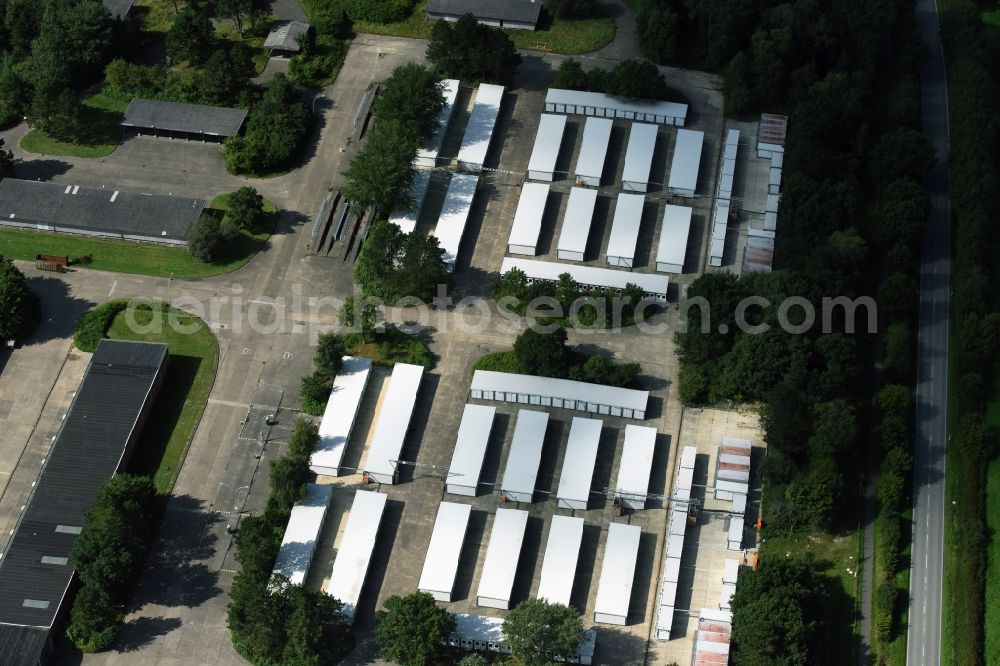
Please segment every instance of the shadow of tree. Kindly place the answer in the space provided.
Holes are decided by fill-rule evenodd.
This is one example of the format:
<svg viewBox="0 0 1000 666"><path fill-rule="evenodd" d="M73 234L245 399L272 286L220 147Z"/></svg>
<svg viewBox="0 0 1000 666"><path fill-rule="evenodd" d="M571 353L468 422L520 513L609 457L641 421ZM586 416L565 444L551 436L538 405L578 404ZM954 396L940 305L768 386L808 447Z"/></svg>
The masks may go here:
<svg viewBox="0 0 1000 666"><path fill-rule="evenodd" d="M115 646L117 652L125 653L138 651L153 642L155 638L165 635L181 626L183 622L178 618L159 617L139 617L125 623L121 628Z"/></svg>

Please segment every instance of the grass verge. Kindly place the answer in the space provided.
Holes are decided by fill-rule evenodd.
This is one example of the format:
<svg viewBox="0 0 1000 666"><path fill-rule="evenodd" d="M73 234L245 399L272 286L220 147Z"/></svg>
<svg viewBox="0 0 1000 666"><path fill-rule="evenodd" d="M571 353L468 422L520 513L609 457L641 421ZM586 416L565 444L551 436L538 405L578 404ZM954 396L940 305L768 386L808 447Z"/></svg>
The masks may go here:
<svg viewBox="0 0 1000 666"><path fill-rule="evenodd" d="M60 141L38 128L32 129L20 140L20 147L25 151L38 154L87 158L100 158L111 154L120 145L121 133L120 120L127 104L111 99L100 93L83 101L80 116L80 133L73 142Z"/></svg>
<svg viewBox="0 0 1000 666"><path fill-rule="evenodd" d="M219 352L215 337L206 324L198 318L173 309L168 313L140 310L133 313L137 326L134 331L128 324L124 313L117 315L106 335L111 339L168 343L170 356L167 373L148 421L144 428L130 464L130 471L137 474L151 475L159 492L166 493L171 489L196 428L203 414L216 374Z"/></svg>

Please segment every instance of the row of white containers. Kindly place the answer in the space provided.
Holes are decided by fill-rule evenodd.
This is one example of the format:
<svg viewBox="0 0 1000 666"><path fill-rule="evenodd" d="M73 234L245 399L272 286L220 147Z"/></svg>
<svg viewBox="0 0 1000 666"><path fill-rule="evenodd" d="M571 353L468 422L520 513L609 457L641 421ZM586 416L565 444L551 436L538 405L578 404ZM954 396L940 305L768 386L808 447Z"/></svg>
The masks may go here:
<svg viewBox="0 0 1000 666"><path fill-rule="evenodd" d="M696 447L686 446L681 449L679 464L673 491L671 511L668 519L667 542L663 569L664 573L659 595L656 619L655 635L658 640L670 640L685 533L687 525L689 502L691 494L696 453Z"/></svg>

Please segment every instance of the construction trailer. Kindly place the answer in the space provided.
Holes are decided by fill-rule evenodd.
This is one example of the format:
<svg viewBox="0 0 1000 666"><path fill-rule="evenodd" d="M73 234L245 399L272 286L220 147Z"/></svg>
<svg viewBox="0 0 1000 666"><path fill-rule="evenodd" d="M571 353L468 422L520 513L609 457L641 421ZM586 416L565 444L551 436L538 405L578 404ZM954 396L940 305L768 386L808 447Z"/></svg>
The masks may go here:
<svg viewBox="0 0 1000 666"><path fill-rule="evenodd" d="M619 193L608 244L606 259L609 265L627 268L633 268L645 201L645 197L641 194Z"/></svg>
<svg viewBox="0 0 1000 666"><path fill-rule="evenodd" d="M656 270L660 272L682 274L685 261L693 211L690 207L666 204L664 208L656 256Z"/></svg>
<svg viewBox="0 0 1000 666"><path fill-rule="evenodd" d="M603 93L549 88L545 100L545 111L549 113L561 113L612 118L619 118L644 122L680 126L684 126L688 108L688 104L614 96Z"/></svg>
<svg viewBox="0 0 1000 666"><path fill-rule="evenodd" d="M537 247L550 188L549 184L531 183L525 183L522 188L508 241L508 253L533 256L537 254Z"/></svg>
<svg viewBox="0 0 1000 666"><path fill-rule="evenodd" d="M355 495L340 542L325 592L343 603L343 613L351 624L354 620L355 614L368 570L384 512L387 496L381 493L362 490L357 490Z"/></svg>
<svg viewBox="0 0 1000 666"><path fill-rule="evenodd" d="M575 176L577 183L593 187L600 187L606 159L608 146L613 125L613 121L608 118L587 118L584 129L582 142L576 165Z"/></svg>
<svg viewBox="0 0 1000 666"><path fill-rule="evenodd" d="M532 502L549 415L545 412L522 409L518 412L512 440L501 485L501 492L508 500L520 502Z"/></svg>
<svg viewBox="0 0 1000 666"><path fill-rule="evenodd" d="M449 125L453 114L459 88L460 80L446 79L441 82L443 87L444 105L437 118L437 126L433 133L418 150L413 166L430 169L437 166L439 154Z"/></svg>
<svg viewBox="0 0 1000 666"><path fill-rule="evenodd" d="M592 222L597 198L598 191L579 187L573 187L570 192L557 247L557 258L565 260L584 261L585 252Z"/></svg>
<svg viewBox="0 0 1000 666"><path fill-rule="evenodd" d="M319 440L310 458L310 470L317 475L339 476L340 469L372 368L372 360L364 357L343 356L340 370L337 374L318 430Z"/></svg>
<svg viewBox="0 0 1000 666"><path fill-rule="evenodd" d="M439 507L418 585L418 590L429 594L439 601L447 603L451 602L460 557L471 513L471 505L448 502L441 502Z"/></svg>
<svg viewBox="0 0 1000 666"><path fill-rule="evenodd" d="M632 123L626 151L622 180L622 190L629 192L645 193L649 188L649 180L655 149L658 131L658 127L652 124L638 123Z"/></svg>
<svg viewBox="0 0 1000 666"><path fill-rule="evenodd" d="M594 622L622 626L626 626L642 528L638 526L612 523L608 526L608 530L594 612Z"/></svg>
<svg viewBox="0 0 1000 666"><path fill-rule="evenodd" d="M586 510L590 499L592 482L603 424L602 420L577 417L573 417L556 495L558 507L574 510Z"/></svg>
<svg viewBox="0 0 1000 666"><path fill-rule="evenodd" d="M454 270L464 232L477 190L479 177L468 174L453 174L451 178L439 218L434 233L440 242L441 247L444 251L444 258L450 271Z"/></svg>
<svg viewBox="0 0 1000 666"><path fill-rule="evenodd" d="M498 508L496 512L477 590L477 605L505 610L509 610L511 597L528 518L528 511Z"/></svg>
<svg viewBox="0 0 1000 666"><path fill-rule="evenodd" d="M460 170L478 174L485 164L500 109L504 91L504 86L483 83L478 86L473 107L467 123L457 159Z"/></svg>
<svg viewBox="0 0 1000 666"><path fill-rule="evenodd" d="M555 180L555 169L562 142L567 119L565 115L542 114L540 120L528 166L528 179L535 180L551 181Z"/></svg>
<svg viewBox="0 0 1000 666"><path fill-rule="evenodd" d="M654 454L657 432L655 428L630 424L625 426L624 442L620 461L615 493L615 499L628 508L634 510L645 509Z"/></svg>
<svg viewBox="0 0 1000 666"><path fill-rule="evenodd" d="M446 487L446 493L475 497L477 493L479 479L495 416L496 407L466 404L464 410L451 462L449 466Z"/></svg>
<svg viewBox="0 0 1000 666"><path fill-rule="evenodd" d="M563 273L568 273L581 290L588 291L599 289L624 290L630 283L638 286L642 291L644 298L666 303L670 278L665 275L622 271L606 268L511 257L507 257L502 260L501 275L514 268L524 272L530 284L536 280L552 282L557 282Z"/></svg>
<svg viewBox="0 0 1000 666"><path fill-rule="evenodd" d="M694 197L696 191L702 151L704 140L704 132L694 130L678 129L667 187L668 193L684 197Z"/></svg>
<svg viewBox="0 0 1000 666"><path fill-rule="evenodd" d="M307 483L306 488L306 497L293 505L271 576L280 575L287 579L293 584L302 586L307 576L313 560L316 546L332 497L332 486L312 483Z"/></svg>
<svg viewBox="0 0 1000 666"><path fill-rule="evenodd" d="M554 515L551 520L536 598L568 606L570 602L583 535L584 523L583 518L558 515Z"/></svg>
<svg viewBox="0 0 1000 666"><path fill-rule="evenodd" d="M365 475L370 479L385 484L393 484L397 482L397 466L410 422L424 370L423 366L401 363L396 363L389 381L389 387L384 396L363 470Z"/></svg>

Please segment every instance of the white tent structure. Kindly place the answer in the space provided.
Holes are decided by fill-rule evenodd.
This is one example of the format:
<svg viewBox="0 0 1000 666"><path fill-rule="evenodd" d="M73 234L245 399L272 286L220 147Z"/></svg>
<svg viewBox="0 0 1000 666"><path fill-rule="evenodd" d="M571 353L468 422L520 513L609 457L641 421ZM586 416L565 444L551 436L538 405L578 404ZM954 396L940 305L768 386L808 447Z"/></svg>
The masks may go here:
<svg viewBox="0 0 1000 666"><path fill-rule="evenodd" d="M345 356L342 360L342 366L334 381L332 390L318 430L319 441L310 457L310 470L317 475L339 476L339 471L369 377L372 365L371 358Z"/></svg>
<svg viewBox="0 0 1000 666"><path fill-rule="evenodd" d="M453 174L451 179L434 234L439 239L449 270L453 270L456 262L463 234L476 193L478 185L478 176L466 174Z"/></svg>
<svg viewBox="0 0 1000 666"><path fill-rule="evenodd" d="M531 183L525 183L522 188L508 242L508 253L535 256L537 252L537 245L540 234L544 212L550 188L549 184Z"/></svg>
<svg viewBox="0 0 1000 666"><path fill-rule="evenodd" d="M438 125L431 137L419 148L413 166L425 168L436 168L439 154L446 133L452 117L459 88L460 80L446 79L441 82L443 84L444 106L438 116Z"/></svg>
<svg viewBox="0 0 1000 666"><path fill-rule="evenodd" d="M658 127L652 124L638 123L632 123L626 151L622 182L623 191L644 193L648 190L650 173L657 139Z"/></svg>
<svg viewBox="0 0 1000 666"><path fill-rule="evenodd" d="M619 118L654 123L680 126L684 125L688 108L687 104L612 96L602 93L549 88L546 94L545 103L545 111L551 113L578 114L610 118Z"/></svg>
<svg viewBox="0 0 1000 666"><path fill-rule="evenodd" d="M613 122L610 118L587 118L585 125L582 142L576 165L575 176L577 180L588 186L599 187L604 169Z"/></svg>
<svg viewBox="0 0 1000 666"><path fill-rule="evenodd" d="M645 201L645 197L641 194L619 193L610 234L606 258L609 265L628 268L633 268Z"/></svg>
<svg viewBox="0 0 1000 666"><path fill-rule="evenodd" d="M574 186L570 191L569 197L557 248L557 258L566 260L583 261L592 222L598 191Z"/></svg>
<svg viewBox="0 0 1000 666"><path fill-rule="evenodd" d="M620 460L615 496L623 505L633 510L645 509L655 448L657 432L655 428L630 424L625 426L624 444Z"/></svg>
<svg viewBox="0 0 1000 666"><path fill-rule="evenodd" d="M320 532L322 528L332 496L332 486L309 483L306 487L306 497L293 506L274 566L272 575L281 575L295 585L303 584L311 566Z"/></svg>
<svg viewBox="0 0 1000 666"><path fill-rule="evenodd" d="M446 487L448 493L474 497L477 492L479 479L496 411L496 407L471 404L466 404L464 410L451 462L449 466Z"/></svg>
<svg viewBox="0 0 1000 666"><path fill-rule="evenodd" d="M528 178L534 180L553 181L555 177L555 168L562 141L567 119L565 115L542 114L540 120L528 166Z"/></svg>
<svg viewBox="0 0 1000 666"><path fill-rule="evenodd" d="M477 605L507 610L510 608L510 601L528 518L528 511L498 508L495 515L489 542L483 564L477 594Z"/></svg>
<svg viewBox="0 0 1000 666"><path fill-rule="evenodd" d="M428 593L438 601L451 602L452 593L457 572L461 553L471 513L471 506L467 504L440 502L418 587L419 591Z"/></svg>
<svg viewBox="0 0 1000 666"><path fill-rule="evenodd" d="M473 399L488 400L561 408L625 418L644 419L649 391L621 388L563 379L481 370L475 370L469 394Z"/></svg>
<svg viewBox="0 0 1000 666"><path fill-rule="evenodd" d="M353 623L355 613L367 574L385 507L387 496L381 493L357 490L340 543L326 590L327 594L339 600L344 604L343 611L349 622Z"/></svg>
<svg viewBox="0 0 1000 666"><path fill-rule="evenodd" d="M504 86L482 83L477 89L474 105L469 117L457 159L459 168L463 171L479 173L484 166L501 104L504 91Z"/></svg>
<svg viewBox="0 0 1000 666"><path fill-rule="evenodd" d="M377 482L387 484L396 484L396 468L409 425L424 370L423 366L401 363L396 363L389 381L389 387L384 396L375 427L374 435L371 442L364 465L364 473Z"/></svg>
<svg viewBox="0 0 1000 666"><path fill-rule="evenodd" d="M556 495L558 508L586 510L589 503L592 479L597 456L603 421L596 419L573 417Z"/></svg>
<svg viewBox="0 0 1000 666"><path fill-rule="evenodd" d="M391 213L389 221L397 226L405 233L412 233L416 227L429 184L431 172L419 170L414 172L413 178L409 190L409 196L412 201L411 204L398 208Z"/></svg>
<svg viewBox="0 0 1000 666"><path fill-rule="evenodd" d="M505 497L512 501L532 503L549 414L545 412L521 409L518 413L512 440L501 485L501 491Z"/></svg>
<svg viewBox="0 0 1000 666"><path fill-rule="evenodd" d="M696 189L704 139L704 133L700 131L679 129L677 134L671 168L668 179L667 189L669 193L685 197L694 197Z"/></svg>
<svg viewBox="0 0 1000 666"><path fill-rule="evenodd" d="M685 260L693 210L689 207L666 204L664 208L656 256L656 271L671 273L682 273Z"/></svg>
<svg viewBox="0 0 1000 666"><path fill-rule="evenodd" d="M603 289L622 290L632 283L642 289L644 297L658 301L667 301L669 279L666 275L620 271L612 269L555 262L508 257L502 260L501 275L516 267L525 273L529 283L536 280L556 282L562 273L569 273L580 288L586 291L598 288Z"/></svg>
<svg viewBox="0 0 1000 666"><path fill-rule="evenodd" d="M616 523L611 523L608 527L608 531L594 611L594 622L600 623L626 626L641 533L641 527Z"/></svg>
<svg viewBox="0 0 1000 666"><path fill-rule="evenodd" d="M557 603L569 606L584 529L584 522L583 518L558 515L554 515L551 520L540 577L539 585L536 597L552 603Z"/></svg>

